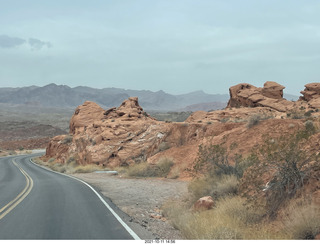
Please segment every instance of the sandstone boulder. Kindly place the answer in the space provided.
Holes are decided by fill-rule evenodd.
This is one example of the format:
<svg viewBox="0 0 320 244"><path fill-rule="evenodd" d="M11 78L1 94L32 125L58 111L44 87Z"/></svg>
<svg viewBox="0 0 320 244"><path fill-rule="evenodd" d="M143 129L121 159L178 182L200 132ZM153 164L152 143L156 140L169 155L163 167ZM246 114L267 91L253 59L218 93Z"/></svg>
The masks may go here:
<svg viewBox="0 0 320 244"><path fill-rule="evenodd" d="M212 197L210 196L206 196L204 197L203 197L197 200L193 206L193 209L197 211L200 210L207 210L212 209L214 205L214 201Z"/></svg>
<svg viewBox="0 0 320 244"><path fill-rule="evenodd" d="M102 119L104 117L103 112L104 114L104 109L103 109L98 105L94 102L86 101L84 104L77 107L70 121L70 133L73 134L77 133L77 129L81 129L81 131L86 127L92 124L94 121Z"/></svg>

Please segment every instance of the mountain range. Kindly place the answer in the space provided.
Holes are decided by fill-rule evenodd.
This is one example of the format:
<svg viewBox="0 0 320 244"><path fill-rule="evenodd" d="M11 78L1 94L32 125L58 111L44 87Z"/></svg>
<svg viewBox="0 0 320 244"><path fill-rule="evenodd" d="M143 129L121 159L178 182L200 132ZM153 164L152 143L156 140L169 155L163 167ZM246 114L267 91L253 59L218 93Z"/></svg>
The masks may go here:
<svg viewBox="0 0 320 244"><path fill-rule="evenodd" d="M100 89L82 86L72 88L66 85L57 85L53 83L42 87L34 86L15 88L0 88L0 103L9 104L20 104L33 106L46 107L74 108L88 100L98 103L101 106L105 108L116 107L120 105L122 101L130 97L138 97L140 105L146 110L167 111L184 110L188 105L191 109L197 103L197 108L201 108L201 104L205 104L205 107L208 107L208 103L212 103L212 110L224 108L230 96L226 94L208 94L202 91L196 91L191 93L180 95L171 95L161 90L156 92L145 90L131 90L116 88L106 88Z"/></svg>
<svg viewBox="0 0 320 244"><path fill-rule="evenodd" d="M6 104L23 105L42 107L69 108L74 108L86 101L93 101L105 108L116 107L120 105L122 101L130 97L138 97L140 105L146 110L153 111L178 111L215 110L225 108L226 105L229 98L229 94L208 94L202 91L197 91L186 94L178 95L169 94L161 90L156 92L145 90L132 90L117 88L106 88L100 89L83 86L80 86L72 88L66 85L57 85L52 83L42 87L34 86L15 88L0 88L0 103Z"/></svg>

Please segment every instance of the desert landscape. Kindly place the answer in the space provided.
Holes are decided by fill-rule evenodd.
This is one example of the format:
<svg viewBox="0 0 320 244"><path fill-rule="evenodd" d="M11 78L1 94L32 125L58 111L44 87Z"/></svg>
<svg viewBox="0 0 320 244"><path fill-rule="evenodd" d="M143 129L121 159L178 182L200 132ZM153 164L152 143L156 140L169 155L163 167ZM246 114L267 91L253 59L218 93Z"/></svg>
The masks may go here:
<svg viewBox="0 0 320 244"><path fill-rule="evenodd" d="M0 42L0 240L122 240L143 240L147 243L176 244L196 240L320 240L320 81L319 77L320 55L320 2L316 1L192 0L174 1L170 0L48 1L31 0L19 1L2 1L0 12L1 25Z"/></svg>
<svg viewBox="0 0 320 244"><path fill-rule="evenodd" d="M230 98L225 109L210 111L196 111L183 121L157 120L140 106L138 97L131 97L123 101L119 106L105 109L93 102L87 101L77 107L71 117L68 134L49 125L41 130L51 134L41 134L42 138L58 135L48 140L45 155L36 162L54 170L76 176L92 184L113 201L137 223L146 228L154 237L164 239L319 239L320 228L319 215L320 193L319 132L320 98L320 83L307 83L301 97L296 101L289 101L283 98L283 91L285 87L275 82L268 81L261 88L245 83L229 87ZM115 172L116 176L108 174L109 171Z"/></svg>

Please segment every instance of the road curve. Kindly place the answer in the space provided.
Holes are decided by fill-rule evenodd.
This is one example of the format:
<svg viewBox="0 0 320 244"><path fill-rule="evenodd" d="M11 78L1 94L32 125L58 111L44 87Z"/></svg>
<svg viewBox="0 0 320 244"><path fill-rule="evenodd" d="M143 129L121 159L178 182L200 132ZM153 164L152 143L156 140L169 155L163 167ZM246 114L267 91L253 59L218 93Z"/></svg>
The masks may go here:
<svg viewBox="0 0 320 244"><path fill-rule="evenodd" d="M94 239L107 240L116 239L120 240L135 239L140 239L113 211L100 195L95 190L85 183L58 173L52 172L33 164L30 160L34 155L14 156L0 158L0 239L21 240L41 239L44 240L56 239L89 240Z"/></svg>

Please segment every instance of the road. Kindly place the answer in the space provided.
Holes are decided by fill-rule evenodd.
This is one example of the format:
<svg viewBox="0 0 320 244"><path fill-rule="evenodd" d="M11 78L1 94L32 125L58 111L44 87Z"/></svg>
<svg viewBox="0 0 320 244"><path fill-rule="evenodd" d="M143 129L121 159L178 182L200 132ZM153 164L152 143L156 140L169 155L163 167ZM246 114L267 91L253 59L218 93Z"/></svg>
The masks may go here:
<svg viewBox="0 0 320 244"><path fill-rule="evenodd" d="M36 155L13 156L0 158L0 239L21 240L40 239L45 240L58 239L89 240L94 239L107 240L116 239L120 240L135 239L140 239L114 212L109 210L110 205L92 188L84 183L72 178L44 169L34 164L29 160Z"/></svg>

